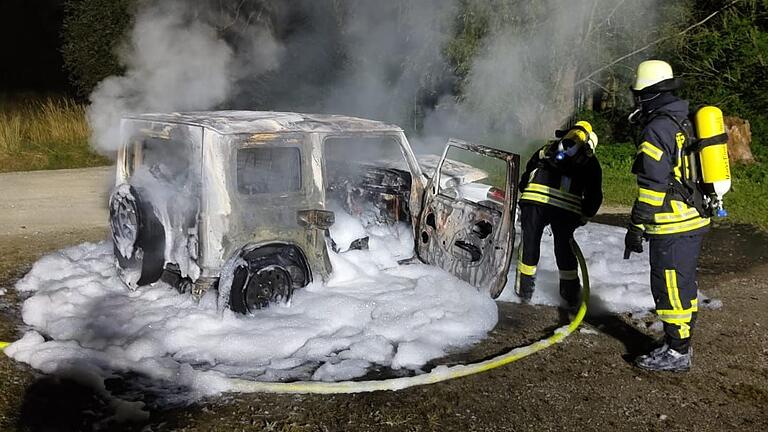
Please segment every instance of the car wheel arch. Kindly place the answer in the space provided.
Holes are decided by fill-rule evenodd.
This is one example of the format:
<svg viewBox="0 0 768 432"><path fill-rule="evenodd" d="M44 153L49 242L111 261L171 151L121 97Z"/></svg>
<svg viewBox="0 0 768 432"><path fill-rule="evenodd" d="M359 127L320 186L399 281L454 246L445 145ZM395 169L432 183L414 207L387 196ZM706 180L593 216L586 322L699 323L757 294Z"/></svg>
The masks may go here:
<svg viewBox="0 0 768 432"><path fill-rule="evenodd" d="M285 301L290 300L293 290L307 286L313 279L313 273L305 252L298 245L288 242L273 241L248 244L237 250L221 269L218 285L218 304L220 309L230 309L240 313L252 313L237 295L246 295L244 290L248 280L265 268L269 267L276 268L278 273L282 274L282 269L290 276L291 290ZM247 272L247 277L242 272Z"/></svg>

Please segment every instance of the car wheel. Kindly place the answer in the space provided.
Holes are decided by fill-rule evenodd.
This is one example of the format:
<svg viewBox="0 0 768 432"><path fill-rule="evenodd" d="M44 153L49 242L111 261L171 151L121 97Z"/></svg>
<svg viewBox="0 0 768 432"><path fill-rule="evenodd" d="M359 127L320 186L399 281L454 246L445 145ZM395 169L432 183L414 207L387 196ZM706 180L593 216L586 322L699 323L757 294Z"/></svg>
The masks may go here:
<svg viewBox="0 0 768 432"><path fill-rule="evenodd" d="M308 285L312 279L312 273L304 254L297 246L285 244L270 244L246 247L232 257L223 268L217 285L219 308L228 308L240 314L251 314L272 304L290 301L295 290Z"/></svg>
<svg viewBox="0 0 768 432"><path fill-rule="evenodd" d="M287 302L291 299L294 290L292 278L288 269L271 260L262 260L257 267L244 265L236 268L230 292L229 305L233 311L244 314L251 314L274 303Z"/></svg>
<svg viewBox="0 0 768 432"><path fill-rule="evenodd" d="M139 191L131 186L124 184L117 188L110 200L110 223L115 255L117 260L119 276L128 287L132 289L155 282L160 278L164 265L165 233L162 225L156 216L152 206L141 199Z"/></svg>

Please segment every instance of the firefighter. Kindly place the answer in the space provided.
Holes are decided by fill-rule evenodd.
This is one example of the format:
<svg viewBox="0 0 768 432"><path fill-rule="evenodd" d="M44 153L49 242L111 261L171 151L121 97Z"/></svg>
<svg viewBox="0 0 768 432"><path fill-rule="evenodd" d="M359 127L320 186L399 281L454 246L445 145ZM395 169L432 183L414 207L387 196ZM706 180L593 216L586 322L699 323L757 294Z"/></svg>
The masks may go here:
<svg viewBox="0 0 768 432"><path fill-rule="evenodd" d="M663 61L651 60L638 64L635 83L631 88L635 98L636 110L630 117L630 121L643 126L632 171L636 175L639 191L631 212L631 221L625 239L625 260L633 252L642 253L644 237L649 239L650 283L657 313L664 326L664 345L634 360L637 367L652 371L687 371L691 365L691 339L697 311L697 293L696 268L704 234L711 221L696 208L695 189L689 186L692 168L684 156L684 150L695 135L689 118L689 102L675 96L673 92L682 86L682 81L674 76L670 65Z"/></svg>
<svg viewBox="0 0 768 432"><path fill-rule="evenodd" d="M557 132L558 140L552 141L534 153L528 162L520 184L521 195L519 204L522 235L515 288L516 293L525 304L530 301L535 288L535 277L540 254L540 243L544 228L550 225L554 238L554 250L559 273L559 292L570 308L577 305L581 288L577 268L577 260L569 244L576 229L586 223L588 219L595 215L602 202L602 174L600 165L594 154L598 139L588 122L580 121L570 130Z"/></svg>

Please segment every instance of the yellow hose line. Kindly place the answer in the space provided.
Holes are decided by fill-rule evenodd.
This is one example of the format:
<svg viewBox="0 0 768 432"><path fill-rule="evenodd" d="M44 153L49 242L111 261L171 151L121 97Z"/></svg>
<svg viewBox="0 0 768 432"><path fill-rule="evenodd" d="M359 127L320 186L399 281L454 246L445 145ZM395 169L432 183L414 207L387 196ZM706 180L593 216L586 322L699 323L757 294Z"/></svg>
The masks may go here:
<svg viewBox="0 0 768 432"><path fill-rule="evenodd" d="M251 393L320 394L357 393L389 390L393 391L415 386L431 384L485 372L506 365L549 347L560 342L578 328L586 313L590 291L588 271L583 254L575 241L571 239L571 246L578 260L582 275L583 285L581 303L575 316L569 325L559 328L549 337L526 346L513 349L507 353L485 361L468 365L444 366L437 366L428 373L414 376L374 381L354 381L332 382L311 381L285 382L269 382L253 381L233 378L228 380L232 386L231 390L236 392ZM5 348L11 343L7 342L0 342L0 350Z"/></svg>
<svg viewBox="0 0 768 432"><path fill-rule="evenodd" d="M229 382L232 386L232 391L248 393L253 392L271 393L314 394L358 393L389 390L391 391L404 389L409 387L436 383L488 371L521 359L558 343L577 329L586 314L590 290L588 271L583 254L575 241L571 239L571 246L577 257L583 278L583 285L581 303L575 316L569 325L559 328L549 337L524 347L517 348L495 358L474 364L436 367L428 373L414 376L374 381L355 381L333 382L308 381L290 382L264 382L230 378Z"/></svg>

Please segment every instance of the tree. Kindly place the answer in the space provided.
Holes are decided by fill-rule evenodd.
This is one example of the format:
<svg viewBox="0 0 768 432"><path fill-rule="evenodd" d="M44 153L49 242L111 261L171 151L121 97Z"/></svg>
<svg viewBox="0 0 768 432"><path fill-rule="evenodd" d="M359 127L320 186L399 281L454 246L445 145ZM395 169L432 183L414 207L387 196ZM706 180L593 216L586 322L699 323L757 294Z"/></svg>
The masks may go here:
<svg viewBox="0 0 768 432"><path fill-rule="evenodd" d="M524 136L549 136L553 128L562 126L570 120L574 112L574 107L588 109L595 108L617 110L625 107L630 100L625 84L633 72L629 64L637 62L638 56L630 57L596 74L591 73L626 53L646 44L663 31L664 15L657 15L658 4L657 0L592 0L575 2L520 0L462 0L457 22L456 36L446 51L460 80L459 98L477 106L472 109L484 109L487 115L500 117L499 122L516 123ZM482 83L497 87L489 91L483 90Z"/></svg>
<svg viewBox="0 0 768 432"><path fill-rule="evenodd" d="M768 142L764 137L768 130L768 65L768 0L742 0L722 11L719 16L678 39L672 50L674 65L686 82L683 94L695 103L718 105L726 114L737 115L747 119L752 123L755 142L760 148L756 151L765 153L765 147ZM698 20L723 7L722 2L707 0L691 1L692 20Z"/></svg>
<svg viewBox="0 0 768 432"><path fill-rule="evenodd" d="M101 80L109 76L123 73L117 57L117 50L131 23L130 10L135 0L71 0L66 3L63 30L63 40L62 51L65 65L70 75L70 81L81 96L87 96Z"/></svg>

